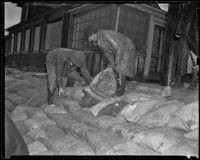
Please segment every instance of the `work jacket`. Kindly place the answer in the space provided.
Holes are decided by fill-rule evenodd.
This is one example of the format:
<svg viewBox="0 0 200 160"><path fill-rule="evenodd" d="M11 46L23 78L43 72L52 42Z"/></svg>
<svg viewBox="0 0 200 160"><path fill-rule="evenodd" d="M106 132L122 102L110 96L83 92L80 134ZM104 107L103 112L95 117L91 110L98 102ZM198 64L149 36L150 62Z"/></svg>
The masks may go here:
<svg viewBox="0 0 200 160"><path fill-rule="evenodd" d="M110 66L114 69L119 73L129 77L131 77L135 76L135 71L134 67L136 58L136 55L135 46L129 38L118 32L111 30L101 30L96 33L97 41L98 46L102 49L106 56L108 60Z"/></svg>
<svg viewBox="0 0 200 160"><path fill-rule="evenodd" d="M63 77L68 75L69 73L74 71L75 69L80 68L80 70L83 76L87 83L88 83L91 81L91 77L87 69L86 62L86 56L84 52L80 51L78 51L66 48L58 48L53 50L48 53L46 59L46 63L54 65L56 65L56 72L58 88L63 86Z"/></svg>

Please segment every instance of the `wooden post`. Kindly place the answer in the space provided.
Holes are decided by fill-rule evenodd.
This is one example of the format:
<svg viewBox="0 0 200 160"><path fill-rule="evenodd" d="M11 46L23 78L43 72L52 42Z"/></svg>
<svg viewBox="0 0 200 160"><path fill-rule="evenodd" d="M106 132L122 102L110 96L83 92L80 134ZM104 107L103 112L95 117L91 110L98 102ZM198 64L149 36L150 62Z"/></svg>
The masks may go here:
<svg viewBox="0 0 200 160"><path fill-rule="evenodd" d="M61 47L66 48L69 46L67 45L68 43L69 27L70 19L70 13L66 13L68 14L64 14L63 19L63 28L62 32L63 30L62 35Z"/></svg>
<svg viewBox="0 0 200 160"><path fill-rule="evenodd" d="M152 14L150 17L150 21L148 35L147 45L146 56L144 67L143 78L146 79L147 79L149 75L149 71L151 59L152 47L153 43L154 31L154 24L153 19L154 21L154 17Z"/></svg>
<svg viewBox="0 0 200 160"><path fill-rule="evenodd" d="M165 85L170 85L174 78L174 74L173 74L175 69L173 65L173 60L174 56L178 50L177 49L178 45L177 40L175 40L174 36L177 25L178 19L179 19L178 10L178 5L180 4L171 4L169 5L168 14L168 21L166 29L165 44L165 48L163 53L161 69L160 79L161 85L167 86Z"/></svg>
<svg viewBox="0 0 200 160"><path fill-rule="evenodd" d="M46 33L46 21L47 20L43 19L41 30L41 40L40 47L40 51L43 51L45 49L45 45Z"/></svg>
<svg viewBox="0 0 200 160"><path fill-rule="evenodd" d="M118 5L117 8L117 12L115 24L115 31L118 31L119 22L120 12L120 5Z"/></svg>

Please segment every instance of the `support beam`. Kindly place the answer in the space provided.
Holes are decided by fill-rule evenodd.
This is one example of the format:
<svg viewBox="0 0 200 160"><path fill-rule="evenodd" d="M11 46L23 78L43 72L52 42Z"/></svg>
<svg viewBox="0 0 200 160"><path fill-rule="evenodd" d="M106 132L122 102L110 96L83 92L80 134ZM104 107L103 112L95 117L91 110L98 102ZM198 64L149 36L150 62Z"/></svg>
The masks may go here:
<svg viewBox="0 0 200 160"><path fill-rule="evenodd" d="M151 59L152 47L153 43L154 31L154 17L152 14L150 17L150 21L148 34L147 45L146 56L144 68L143 77L145 79L147 79L149 75L149 71Z"/></svg>
<svg viewBox="0 0 200 160"><path fill-rule="evenodd" d="M65 48L69 47L67 46L68 42L68 38L69 28L70 17L70 13L66 13L68 14L64 14L63 19L63 24L62 28L63 26L62 32L62 36L61 47Z"/></svg>

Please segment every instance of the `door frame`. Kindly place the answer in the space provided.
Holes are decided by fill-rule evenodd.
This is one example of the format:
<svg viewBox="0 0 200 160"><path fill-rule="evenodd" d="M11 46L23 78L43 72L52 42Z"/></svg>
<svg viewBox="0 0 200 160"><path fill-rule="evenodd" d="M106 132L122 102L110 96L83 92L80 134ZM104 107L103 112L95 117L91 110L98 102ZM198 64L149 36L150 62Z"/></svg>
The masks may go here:
<svg viewBox="0 0 200 160"><path fill-rule="evenodd" d="M146 55L143 74L143 79L148 79L149 77L149 72L151 60L152 49L153 45L154 32L155 28L156 25L165 29L166 32L166 22L167 24L166 20L162 19L159 18L154 16L155 15L150 15L150 19L148 35L147 42ZM161 46L159 50L159 55L162 57L162 52L164 47L164 43L165 31L162 37L161 35L160 46L161 44ZM162 58L160 58L158 64L159 62L159 68L161 68L161 66Z"/></svg>

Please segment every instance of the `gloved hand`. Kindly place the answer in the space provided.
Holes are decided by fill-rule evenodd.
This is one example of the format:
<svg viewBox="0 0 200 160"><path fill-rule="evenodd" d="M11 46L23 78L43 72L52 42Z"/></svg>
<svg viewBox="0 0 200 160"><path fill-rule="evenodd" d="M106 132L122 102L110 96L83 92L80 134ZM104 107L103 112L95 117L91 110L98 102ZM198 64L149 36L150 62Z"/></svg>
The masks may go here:
<svg viewBox="0 0 200 160"><path fill-rule="evenodd" d="M61 86L59 89L59 97L63 97L65 94L65 92L63 88Z"/></svg>

